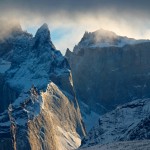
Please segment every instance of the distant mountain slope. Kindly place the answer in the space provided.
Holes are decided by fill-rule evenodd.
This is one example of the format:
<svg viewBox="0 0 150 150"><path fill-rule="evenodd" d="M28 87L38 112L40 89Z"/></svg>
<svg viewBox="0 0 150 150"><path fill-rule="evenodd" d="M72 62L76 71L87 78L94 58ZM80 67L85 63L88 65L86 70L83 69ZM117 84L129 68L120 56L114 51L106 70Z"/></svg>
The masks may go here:
<svg viewBox="0 0 150 150"><path fill-rule="evenodd" d="M25 32L20 28L18 31L14 30L0 42L0 103L1 101L0 110L0 149L3 150L15 149L24 150L39 150L43 149L60 150L68 150L77 148L81 143L80 136L84 136L85 132L77 101L74 92L70 68L67 61L55 47L51 41L50 34L47 24L43 24L38 30L35 37Z"/></svg>
<svg viewBox="0 0 150 150"><path fill-rule="evenodd" d="M150 148L150 141L148 140L142 140L140 141L133 141L119 142L107 144L101 145L92 146L87 148L79 149L82 150L149 150Z"/></svg>
<svg viewBox="0 0 150 150"><path fill-rule="evenodd" d="M114 110L101 116L96 124L90 131L86 137L82 140L82 145L83 147L87 147L99 144L104 144L116 142L120 141L124 141L141 140L150 139L150 99L145 99L141 100L138 100L119 106Z"/></svg>

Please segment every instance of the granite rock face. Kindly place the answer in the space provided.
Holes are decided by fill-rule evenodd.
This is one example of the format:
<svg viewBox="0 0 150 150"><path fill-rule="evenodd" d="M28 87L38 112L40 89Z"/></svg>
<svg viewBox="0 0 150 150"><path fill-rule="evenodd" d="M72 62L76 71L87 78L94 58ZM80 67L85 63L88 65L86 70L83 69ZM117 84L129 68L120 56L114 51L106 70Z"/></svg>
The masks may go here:
<svg viewBox="0 0 150 150"><path fill-rule="evenodd" d="M117 105L122 104L137 99L146 98L150 98L150 58L149 60L150 52L150 42L146 40L137 40L118 36L111 32L97 31L93 33L86 33L79 43L72 52L68 49L66 53L66 56L70 64L72 72L74 84L77 96L80 102L84 102L87 106L95 112L99 114L104 114L104 113L114 109Z"/></svg>
<svg viewBox="0 0 150 150"><path fill-rule="evenodd" d="M72 77L69 65L65 57L56 49L51 40L50 36L50 32L47 25L43 24L38 30L34 38L28 33L21 30L14 30L0 42L0 103L1 101L0 110L0 149L3 150L7 149L22 150L30 149L35 150L48 150L46 149L55 150L68 150L78 148L81 141L81 137L85 135L85 131L78 104L73 87Z"/></svg>

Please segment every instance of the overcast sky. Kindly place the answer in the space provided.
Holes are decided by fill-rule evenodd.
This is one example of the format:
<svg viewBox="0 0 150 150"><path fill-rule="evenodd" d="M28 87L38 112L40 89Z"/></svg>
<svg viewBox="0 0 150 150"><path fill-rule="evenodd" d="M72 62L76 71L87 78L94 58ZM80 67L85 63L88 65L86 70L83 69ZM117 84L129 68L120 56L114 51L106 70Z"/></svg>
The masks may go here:
<svg viewBox="0 0 150 150"><path fill-rule="evenodd" d="M16 18L21 24L24 29L34 34L37 28L45 22L48 24L51 32L52 39L54 42L55 46L59 49L64 53L67 47L71 49L79 42L85 31L94 31L101 28L113 31L120 35L125 35L130 37L139 38L143 38L150 39L150 21L149 17L150 11L150 0L0 0L0 18L9 20L13 22Z"/></svg>

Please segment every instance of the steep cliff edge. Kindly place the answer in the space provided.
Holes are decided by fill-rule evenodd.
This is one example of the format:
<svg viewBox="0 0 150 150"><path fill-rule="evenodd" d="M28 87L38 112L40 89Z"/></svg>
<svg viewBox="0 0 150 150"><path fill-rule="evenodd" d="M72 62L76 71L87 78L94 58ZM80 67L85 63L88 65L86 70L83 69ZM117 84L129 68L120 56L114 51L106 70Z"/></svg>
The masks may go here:
<svg viewBox="0 0 150 150"><path fill-rule="evenodd" d="M55 49L50 37L50 32L47 25L43 24L38 30L35 37L21 30L15 34L7 36L5 40L0 43L4 53L0 53L0 61L2 62L0 65L0 85L0 89L3 95L0 100L1 104L0 125L0 146L2 150L8 149L19 149L24 150L28 149L37 150L45 149L56 150L68 150L77 148L80 144L80 137L84 136L85 132L77 100L74 91L70 68L67 61L58 50ZM8 47L3 47L3 45L7 45Z"/></svg>
<svg viewBox="0 0 150 150"><path fill-rule="evenodd" d="M137 40L125 37L118 36L115 33L103 30L100 30L95 32L89 33L86 32L81 40L78 45L75 46L73 52L68 49L66 53L66 56L70 64L72 72L75 90L80 103L86 104L89 109L99 114L104 114L104 113L114 109L117 105L122 104L137 99L142 98L146 98L150 97L150 75L149 77L150 69L150 58L149 60L150 52L150 42L147 40Z"/></svg>

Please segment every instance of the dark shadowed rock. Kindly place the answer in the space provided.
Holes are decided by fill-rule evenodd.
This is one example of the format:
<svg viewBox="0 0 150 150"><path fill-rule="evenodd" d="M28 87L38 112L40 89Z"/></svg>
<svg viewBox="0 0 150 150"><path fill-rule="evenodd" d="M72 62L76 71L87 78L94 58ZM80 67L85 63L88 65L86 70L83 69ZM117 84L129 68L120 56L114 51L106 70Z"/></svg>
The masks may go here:
<svg viewBox="0 0 150 150"><path fill-rule="evenodd" d="M150 97L150 58L149 60L150 52L150 42L142 40L129 39L126 37L122 37L118 36L111 32L107 32L103 36L102 32L96 32L92 33L86 33L82 39L76 47L75 47L73 52L67 50L66 55L71 67L73 78L75 88L78 99L88 105L90 109L100 114L102 114L113 109L118 105L140 98L146 98ZM95 38L98 33L98 38L96 42ZM120 41L115 43L115 40Z"/></svg>

